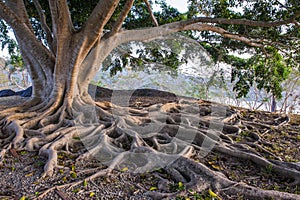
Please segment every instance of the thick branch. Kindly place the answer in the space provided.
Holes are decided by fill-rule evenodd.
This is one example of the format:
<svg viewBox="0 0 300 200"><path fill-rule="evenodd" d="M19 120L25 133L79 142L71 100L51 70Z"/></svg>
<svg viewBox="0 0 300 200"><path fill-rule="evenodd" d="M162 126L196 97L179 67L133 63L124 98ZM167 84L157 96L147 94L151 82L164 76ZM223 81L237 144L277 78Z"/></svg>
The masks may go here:
<svg viewBox="0 0 300 200"><path fill-rule="evenodd" d="M102 31L107 22L108 22L119 2L119 0L100 0L97 5L94 9L92 13L88 19L85 25L85 32L95 32L92 34L95 34L97 38L98 37Z"/></svg>
<svg viewBox="0 0 300 200"><path fill-rule="evenodd" d="M51 31L46 22L46 17L40 4L38 0L33 0L35 6L39 15L40 19L41 26L43 30L46 34L47 44L48 42L49 47L52 51L53 52L54 52L52 44L53 40L52 36Z"/></svg>
<svg viewBox="0 0 300 200"><path fill-rule="evenodd" d="M184 21L170 23L158 27L148 28L140 30L131 30L125 31L120 33L118 37L119 44L124 43L131 41L143 41L150 40L169 34L180 31L187 30L197 30L201 31L210 30L221 34L227 37L240 40L252 45L253 46L257 46L251 41L246 39L240 36L238 38L237 35L229 34L226 30L216 27L212 25L202 24L205 23L228 24L233 25L242 25L264 27L273 27L280 26L286 24L294 23L294 19L298 14L289 19L285 20L271 22L267 22L255 21L243 19L233 19L217 18L201 17Z"/></svg>
<svg viewBox="0 0 300 200"><path fill-rule="evenodd" d="M11 10L17 14L22 21L22 22L26 24L31 31L34 32L30 22L29 19L23 0L9 0L11 1L7 1L6 4Z"/></svg>
<svg viewBox="0 0 300 200"><path fill-rule="evenodd" d="M54 36L58 39L58 44L59 42L59 38L57 37L62 37L62 36L68 37L73 31L74 30L73 25L70 14L68 6L66 0L56 0L54 1L49 1L49 5L51 13L52 21L53 32ZM64 37L61 39L63 40L65 38Z"/></svg>
<svg viewBox="0 0 300 200"><path fill-rule="evenodd" d="M121 29L122 25L132 6L133 6L134 0L127 0L119 17L115 24L114 24L110 33L110 35L112 35L119 31Z"/></svg>
<svg viewBox="0 0 300 200"><path fill-rule="evenodd" d="M0 2L0 15L1 19L5 20L7 24L9 24L13 29L18 39L30 50L28 53L37 58L39 58L40 62L44 61L45 60L50 60L54 61L55 59L53 55L35 36L33 32L31 30L16 14L1 1ZM46 63L41 63L42 66ZM50 67L52 66L48 66L46 67Z"/></svg>
<svg viewBox="0 0 300 200"><path fill-rule="evenodd" d="M107 23L111 17L115 10L119 2L119 0L100 0L97 5L83 27L82 31L80 33L77 37L82 39L82 40L78 45L84 52L82 52L82 55L87 55L89 51L93 46L96 42L102 33L104 27Z"/></svg>

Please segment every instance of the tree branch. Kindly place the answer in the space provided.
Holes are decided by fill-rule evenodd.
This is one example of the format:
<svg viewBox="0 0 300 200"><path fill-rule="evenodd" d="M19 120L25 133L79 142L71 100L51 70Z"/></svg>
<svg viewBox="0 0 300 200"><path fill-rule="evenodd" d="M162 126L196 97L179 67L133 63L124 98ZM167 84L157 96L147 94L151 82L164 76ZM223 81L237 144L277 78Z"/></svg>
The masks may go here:
<svg viewBox="0 0 300 200"><path fill-rule="evenodd" d="M14 12L15 12L18 17L22 20L22 22L26 24L29 29L33 32L34 32L27 13L26 10L23 0L10 0L5 2L8 7Z"/></svg>
<svg viewBox="0 0 300 200"><path fill-rule="evenodd" d="M250 45L248 46L259 47L263 47L263 45L258 43L257 41L253 41L250 39L246 37L239 35L231 33L222 28L211 25L204 24L200 24L196 23L198 24L193 24L186 27L185 30L197 30L202 31L206 30L207 31L211 31L219 34L223 36L224 37L240 41L244 43Z"/></svg>
<svg viewBox="0 0 300 200"><path fill-rule="evenodd" d="M61 36L68 37L74 30L74 29L71 17L67 3L67 0L48 0L51 13L53 32L54 37L56 37L59 41L59 37L63 37Z"/></svg>
<svg viewBox="0 0 300 200"><path fill-rule="evenodd" d="M46 22L46 17L41 6L39 2L39 0L33 0L33 2L36 8L39 15L40 20L41 24L41 26L43 30L46 34L46 39L49 46L49 47L53 53L55 52L53 48L53 40L51 31Z"/></svg>
<svg viewBox="0 0 300 200"><path fill-rule="evenodd" d="M159 25L152 11L152 9L150 3L149 4L148 0L144 0L144 1L146 5L151 18L152 22L154 26L159 26Z"/></svg>
<svg viewBox="0 0 300 200"><path fill-rule="evenodd" d="M44 60L50 60L54 61L55 59L52 53L36 38L34 34L28 26L24 23L23 23L22 19L8 7L1 0L0 2L0 18L4 20L7 24L13 28L15 34L18 39L18 42L20 42L28 48L26 49L30 49L29 53L33 56L37 58L39 58L40 62ZM46 64L42 62L41 65Z"/></svg>
<svg viewBox="0 0 300 200"><path fill-rule="evenodd" d="M292 18L284 21L266 22L260 22L248 20L235 19L213 18L200 17L198 18L192 19L184 21L175 22L156 27L154 27L136 30L129 30L118 32L115 34L109 36L111 37L106 37L109 33L104 37L98 39L94 44L87 57L83 63L81 67L82 72L90 77L98 70L100 64L94 65L88 65L90 59L97 63L101 63L113 49L119 46L120 44L132 41L147 41L159 38L159 37L174 33L180 31L188 30L209 31L214 31L226 37L242 41L252 46L261 46L257 43L248 38L239 35L235 35L223 29L213 25L209 24L201 23L202 22L213 23L232 24L236 24L252 26L270 27L275 26L279 26L285 24L294 23ZM97 51L100 47L101 51Z"/></svg>
<svg viewBox="0 0 300 200"><path fill-rule="evenodd" d="M110 33L110 35L112 35L119 31L121 29L122 25L132 6L133 6L134 0L127 0L119 17L115 24L114 24Z"/></svg>
<svg viewBox="0 0 300 200"><path fill-rule="evenodd" d="M244 25L248 26L265 27L274 27L283 25L288 24L295 23L295 19L299 17L300 15L300 11L290 18L286 20L282 20L270 22L260 21L256 21L244 19L235 19L217 18L203 17L195 18L194 20L196 24L196 22L209 23L223 24L232 25Z"/></svg>
<svg viewBox="0 0 300 200"><path fill-rule="evenodd" d="M188 30L209 31L213 31L223 35L230 38L239 40L255 46L258 44L255 44L250 40L245 37L238 36L230 33L225 30L215 26L206 24L205 23L225 24L234 25L242 25L264 27L274 27L294 23L294 19L300 14L296 14L296 15L289 19L285 20L269 22L265 22L257 21L242 19L230 19L220 18L200 17L184 21L175 22L156 27L149 28L137 30L129 30L122 32L117 36L118 44L125 43L131 41L145 41L150 40L169 34L180 31Z"/></svg>
<svg viewBox="0 0 300 200"><path fill-rule="evenodd" d="M107 23L111 17L117 6L119 2L119 0L100 0L92 12L82 29L77 35L76 33L74 40L77 41L78 51L83 56L81 57L85 57L93 47L100 37L100 36L103 32L104 27Z"/></svg>
<svg viewBox="0 0 300 200"><path fill-rule="evenodd" d="M104 27L107 23L111 17L117 6L119 2L119 0L102 0L98 2L98 3L92 12L92 13L85 24L83 28L83 34L85 34L89 36L89 37L93 42L94 44L102 32Z"/></svg>

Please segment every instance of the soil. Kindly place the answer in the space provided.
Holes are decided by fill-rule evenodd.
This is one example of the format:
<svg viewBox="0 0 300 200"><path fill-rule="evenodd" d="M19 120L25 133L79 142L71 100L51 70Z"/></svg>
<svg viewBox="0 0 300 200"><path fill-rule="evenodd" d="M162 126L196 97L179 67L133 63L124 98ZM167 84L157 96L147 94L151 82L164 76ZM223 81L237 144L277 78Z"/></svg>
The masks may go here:
<svg viewBox="0 0 300 200"><path fill-rule="evenodd" d="M158 169L153 172L138 174L128 172L126 168L118 170L113 170L110 174L105 174L105 169L107 167L95 159L76 162L76 158L63 153L58 154L59 164L65 167L56 170L54 176L45 178L41 178L46 159L38 155L38 152L18 151L12 150L6 155L4 164L0 168L0 199L61 199L65 200L72 199L151 199L151 191L159 191L164 187L164 192L177 193L172 199L244 199L243 194L229 195L220 191L214 191L218 197L214 197L212 191L201 191L201 187L186 188L184 184L180 182L172 182L167 185L162 186L157 176L169 178L163 169ZM256 149L259 153L259 146L268 151L261 151L260 154L265 157L270 159L274 158L293 163L300 166L300 116L296 115L286 116L276 113L272 113L260 111L252 111L241 108L233 108L241 112L241 120L246 122L240 125L242 130L239 134L229 136L238 145L246 145ZM291 180L283 178L272 171L272 168L261 168L252 162L232 157L226 157L221 154L215 153L210 153L203 159L196 150L194 155L191 159L196 162L201 162L214 171L224 174L229 179L264 189L282 191L299 195L300 200L300 185L298 184L291 186ZM134 91L114 91L104 88L96 87L98 88L90 88L95 97L96 101L113 101L113 103L124 100L124 96L130 94L129 106L135 108L146 107L157 103L164 104L170 102L177 102L183 98L191 99L186 97L179 97L171 93L149 89L141 89ZM6 97L0 99L0 110L26 100L26 98L18 97ZM78 181L98 171L103 171L104 174L96 179L81 183L76 186L69 187L65 187L66 184ZM264 143L255 143L257 135L263 139ZM200 101L203 106L209 106L212 102ZM288 118L288 124L280 120ZM47 193L44 197L39 196L46 191ZM258 146L250 146L254 144Z"/></svg>

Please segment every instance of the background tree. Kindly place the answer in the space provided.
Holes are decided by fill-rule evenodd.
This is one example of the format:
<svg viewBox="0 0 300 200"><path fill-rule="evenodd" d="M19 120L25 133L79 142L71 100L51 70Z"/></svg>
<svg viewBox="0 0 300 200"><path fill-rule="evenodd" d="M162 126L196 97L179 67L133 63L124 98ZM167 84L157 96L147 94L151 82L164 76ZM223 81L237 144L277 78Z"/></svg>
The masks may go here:
<svg viewBox="0 0 300 200"><path fill-rule="evenodd" d="M0 0L0 16L13 30L26 68L31 76L33 91L32 98L23 104L1 111L1 147L0 157L2 162L7 150L18 149L39 150L40 154L48 157L44 175L51 175L57 166L57 153L65 148L68 153L77 155L81 151L75 152L69 151L70 147L76 147L80 143L90 144L88 151L78 158L84 159L96 152L110 165L109 169L120 166L125 162L133 158L130 153L151 152L154 156L144 156L143 170L163 164L155 162L157 156L163 156L167 166L172 155L167 154L170 148L179 155L188 157L192 155L193 147L185 144L190 142L188 137L172 139L167 135L161 135L154 127L166 126L165 131L171 134L175 126L179 130L184 130L185 136L190 134L195 136L194 146L201 146L203 141L212 149L227 155L249 159L262 166L271 166L274 171L293 180L295 184L299 184L300 171L295 165L287 165L283 162L271 162L250 152L245 153L237 147L228 147L225 141L211 135L219 136L223 134L223 138L228 138L216 126L211 132L199 130L199 113L193 113L193 109L198 109L192 102L179 105L169 104L162 106L157 105L141 110L121 107L107 102L94 102L88 92L88 86L101 64L115 48L130 41L146 41L181 31L199 31L198 38L215 58L228 60L229 49L244 51L249 50L261 52L254 67L260 73L270 70L270 74L275 71L269 68L265 69L262 63L271 55L284 52L295 64L299 55L298 49L299 41L299 6L296 1L286 1L284 5L276 1L265 2L247 1L190 1L190 11L184 15L180 15L176 11L166 7L163 1L158 1L163 7L163 18L152 12L148 1L118 0L82 1L72 0L40 1ZM207 174L205 181L218 190L224 188L231 194L242 193L247 197L267 197L297 199L297 195L273 191L271 192L236 183L216 174L200 163L197 164L182 158L168 166L168 172L178 181L188 181L192 184L197 182L196 172ZM236 132L240 129L229 122L237 115L233 109L217 107L228 114L221 116L221 124L226 123L227 131ZM183 111L181 124L175 115L167 115L180 107ZM282 62L278 61L277 72L282 75ZM169 124L161 123L161 117L165 117ZM115 159L107 161L107 154ZM186 165L193 166L186 172ZM261 87L273 87L265 83ZM139 134L142 129L147 135ZM211 120L220 120L212 116ZM270 82L277 85L277 80ZM172 19L164 18L171 15ZM219 53L225 51L225 56ZM148 13L147 18L142 14ZM184 172L185 176L179 175ZM81 141L75 140L79 137Z"/></svg>

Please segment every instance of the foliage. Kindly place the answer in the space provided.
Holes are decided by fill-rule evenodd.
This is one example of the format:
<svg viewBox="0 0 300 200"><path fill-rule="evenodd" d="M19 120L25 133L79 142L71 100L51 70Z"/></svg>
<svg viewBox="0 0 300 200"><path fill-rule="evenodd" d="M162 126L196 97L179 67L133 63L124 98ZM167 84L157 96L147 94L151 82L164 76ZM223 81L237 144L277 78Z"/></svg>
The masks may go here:
<svg viewBox="0 0 300 200"><path fill-rule="evenodd" d="M231 81L235 83L234 90L238 93L238 97L245 97L255 82L259 89L264 89L278 98L281 98L282 87L281 84L292 70L299 69L299 52L300 42L299 38L300 34L299 26L294 25L275 27L263 27L227 24L215 25L227 31L246 38L250 38L253 41L263 46L263 48L252 47L242 42L222 37L216 33L208 31L201 32L196 38L210 54L215 62L224 62L232 66L232 77ZM260 21L269 21L284 20L299 12L300 5L298 1L289 0L284 3L276 0L264 1L247 1L225 0L191 0L189 6L188 17L204 16L211 17L217 17L229 19L246 19ZM252 55L249 59L242 58L244 53ZM237 56L233 56L233 51ZM294 20L300 21L299 18Z"/></svg>
<svg viewBox="0 0 300 200"><path fill-rule="evenodd" d="M232 82L236 81L235 85L233 89L238 93L238 97L245 97L252 86L256 82L258 90L264 89L268 93L272 94L278 98L282 98L282 90L281 83L288 78L288 76L291 71L292 67L286 63L279 51L272 47L267 47L265 52L259 52L255 55L248 59L243 59L233 56L226 56L225 58L226 62L231 64L234 67L232 71Z"/></svg>
<svg viewBox="0 0 300 200"><path fill-rule="evenodd" d="M1 50L4 50L2 49L7 48L10 58L5 64L5 66L11 65L14 69L15 71L15 68L21 68L23 65L23 61L17 44L16 41L9 36L9 28L2 19L1 21L0 19L0 34Z"/></svg>

